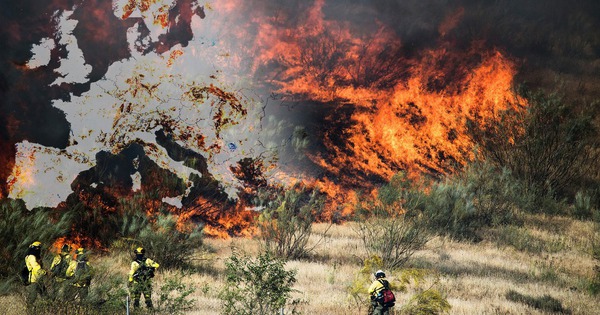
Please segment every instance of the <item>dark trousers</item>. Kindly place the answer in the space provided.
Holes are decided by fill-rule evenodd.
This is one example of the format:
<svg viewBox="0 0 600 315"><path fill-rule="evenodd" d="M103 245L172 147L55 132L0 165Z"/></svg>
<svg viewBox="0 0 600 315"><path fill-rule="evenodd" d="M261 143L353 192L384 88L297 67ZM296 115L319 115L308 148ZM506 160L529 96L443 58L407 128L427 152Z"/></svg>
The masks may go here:
<svg viewBox="0 0 600 315"><path fill-rule="evenodd" d="M37 299L38 295L45 295L45 289L43 284L39 282L35 282L30 284L27 288L27 297L26 301L28 306L30 306L34 304Z"/></svg>
<svg viewBox="0 0 600 315"><path fill-rule="evenodd" d="M370 313L368 314L375 315L389 315L390 313L390 308L388 307L386 307L374 301L372 301L371 304Z"/></svg>
<svg viewBox="0 0 600 315"><path fill-rule="evenodd" d="M150 281L146 281L144 282L135 282L132 284L131 295L134 302L133 307L139 307L140 298L142 294L144 297L145 303L148 308L152 308L153 306L151 296L152 289L152 285Z"/></svg>

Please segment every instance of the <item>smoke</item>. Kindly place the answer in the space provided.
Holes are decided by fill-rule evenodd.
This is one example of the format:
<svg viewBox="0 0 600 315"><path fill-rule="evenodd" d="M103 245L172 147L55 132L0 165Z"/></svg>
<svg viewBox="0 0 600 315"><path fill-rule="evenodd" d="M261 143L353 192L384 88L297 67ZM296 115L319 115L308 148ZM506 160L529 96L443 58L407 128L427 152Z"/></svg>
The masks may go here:
<svg viewBox="0 0 600 315"><path fill-rule="evenodd" d="M244 158L262 158L276 150L277 161L267 161L274 177L283 181L301 177L346 183L385 181L393 172L412 168L435 174L449 171L467 155L468 145L458 144L460 128L449 127L453 121L440 118L431 105L458 107L458 101L444 103L439 100L451 95L467 102L467 92L483 90L469 79L503 69L515 75L515 85L525 81L534 86L544 87L552 75L571 75L592 82L598 66L589 66L600 54L600 5L595 1L535 1L413 0L219 1L212 3L189 0L151 2L147 1L56 0L39 2L23 1L0 5L3 28L0 38L8 46L0 52L0 179L0 195L8 196L10 189L5 183L15 168L16 144L28 142L20 147L74 156L83 150L88 126L95 126L94 137L104 133L124 143L106 141L86 153L86 163L77 165L84 170L110 169L104 174L117 174L123 187L130 188L131 162L138 157L150 168L165 168L191 186L182 200L191 204L192 196L206 196L210 193L193 191L200 185L219 183L233 186L239 183L229 167ZM407 143L415 137L401 138L400 130L390 135L366 125L385 110L412 123L404 129L423 135L442 135L435 139L422 136L423 143L399 152L422 155L423 159L397 157L395 142L385 139L397 137ZM78 64L90 66L83 82L70 82L60 70L80 51L84 59ZM225 113L223 130L207 132L216 116L186 102L198 105L218 104L232 110ZM26 66L33 56L32 48L44 42L54 43L47 48L48 62L32 68ZM86 174L77 180L90 186L102 176ZM428 97L418 101L400 96L418 90ZM58 21L62 13L67 23L77 23L68 34ZM76 47L62 43L69 35L76 39ZM600 93L591 83L586 83L588 93ZM131 143L139 143L144 149L127 149ZM429 129L424 127L434 120L442 123ZM146 119L149 125L136 124L134 119ZM346 161L345 157L361 157L360 161ZM182 97L182 93L195 94L194 99ZM411 90L410 80L421 80ZM107 121L107 128L94 121ZM188 127L203 130L188 133ZM501 86L513 84L512 77ZM201 161L191 168L191 160ZM223 200L223 190L216 199ZM177 114L169 112L175 106Z"/></svg>

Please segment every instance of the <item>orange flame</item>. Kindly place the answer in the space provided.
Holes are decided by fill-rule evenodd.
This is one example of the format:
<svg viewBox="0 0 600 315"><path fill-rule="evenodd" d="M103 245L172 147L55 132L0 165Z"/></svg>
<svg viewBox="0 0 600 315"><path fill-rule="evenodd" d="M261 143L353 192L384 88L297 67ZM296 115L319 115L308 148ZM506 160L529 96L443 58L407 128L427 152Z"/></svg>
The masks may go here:
<svg viewBox="0 0 600 315"><path fill-rule="evenodd" d="M12 172L8 179L7 183L9 194L17 197L18 198L23 197L23 195L27 193L28 188L33 187L35 184L34 172L35 160L35 152L33 151L21 152L20 154L28 155L24 158L18 159L19 163L15 164L13 168ZM21 185L19 187L15 186L17 182Z"/></svg>
<svg viewBox="0 0 600 315"><path fill-rule="evenodd" d="M423 173L438 174L450 172L465 165L473 156L473 145L466 133L466 121L494 117L499 111L516 107L520 101L512 90L515 68L512 62L498 51L486 49L483 43L475 42L469 51L460 51L443 41L438 48L423 52L419 58L408 59L400 55L402 43L382 24L375 34L359 35L351 30L350 26L342 22L325 20L322 11L324 0L317 0L307 14L299 28L277 28L272 19L260 25L256 48L258 53L256 69L275 62L278 66L271 82L278 87L278 92L296 98L322 102L331 102L354 109L350 116L351 126L342 131L343 141L335 140L332 135L326 133L324 141L331 154L317 154L311 157L317 164L334 174L350 180L348 169L364 174L372 174L386 180L400 170L407 170L412 177ZM460 9L439 27L443 34L456 25L463 13ZM334 123L336 118L334 114L327 118ZM357 184L365 178L350 181Z"/></svg>

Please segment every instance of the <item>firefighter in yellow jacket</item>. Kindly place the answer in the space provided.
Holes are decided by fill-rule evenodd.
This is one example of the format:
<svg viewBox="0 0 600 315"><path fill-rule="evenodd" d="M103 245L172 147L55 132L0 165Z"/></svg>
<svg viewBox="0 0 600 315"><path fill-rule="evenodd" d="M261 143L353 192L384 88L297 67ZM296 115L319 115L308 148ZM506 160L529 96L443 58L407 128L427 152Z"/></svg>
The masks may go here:
<svg viewBox="0 0 600 315"><path fill-rule="evenodd" d="M37 298L37 296L45 293L44 287L41 281L46 272L43 268L42 264L41 255L41 242L35 240L29 247L25 259L25 263L27 268L29 272L28 279L30 284L28 288L27 300L27 304L30 305L34 303Z"/></svg>
<svg viewBox="0 0 600 315"><path fill-rule="evenodd" d="M54 296L60 298L64 297L66 275L66 271L68 267L72 260L71 253L71 246L68 244L64 244L61 249L60 253L59 253L54 257L49 270L53 278L53 292Z"/></svg>
<svg viewBox="0 0 600 315"><path fill-rule="evenodd" d="M374 275L375 276L375 280L371 285L368 290L371 300L371 305L372 313L370 314L377 315L386 315L390 314L390 307L384 305L376 300L379 293L385 288L389 288L389 282L385 279L386 275L382 270L378 270Z"/></svg>
<svg viewBox="0 0 600 315"><path fill-rule="evenodd" d="M153 308L151 296L152 290L152 279L154 276L155 269L159 267L159 264L150 259L145 256L145 250L143 247L139 247L134 250L135 259L131 264L128 280L128 286L134 303L133 307L139 307L140 296L143 294L147 308Z"/></svg>
<svg viewBox="0 0 600 315"><path fill-rule="evenodd" d="M67 244L64 244L61 249L60 253L54 257L50 267L50 271L55 281L59 283L63 282L66 278L66 271L72 260L70 253L71 251L71 246Z"/></svg>
<svg viewBox="0 0 600 315"><path fill-rule="evenodd" d="M73 299L78 298L81 302L87 298L92 277L92 271L88 259L88 255L87 251L83 248L78 248L76 251L76 259L71 261L66 271L66 275L69 280L71 287L70 291Z"/></svg>

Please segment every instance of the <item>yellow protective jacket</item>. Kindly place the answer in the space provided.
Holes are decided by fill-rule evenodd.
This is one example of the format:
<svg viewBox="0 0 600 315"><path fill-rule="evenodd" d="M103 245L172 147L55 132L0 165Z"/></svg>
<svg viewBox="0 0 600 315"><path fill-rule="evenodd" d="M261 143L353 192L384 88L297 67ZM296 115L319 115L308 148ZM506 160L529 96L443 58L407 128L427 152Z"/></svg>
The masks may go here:
<svg viewBox="0 0 600 315"><path fill-rule="evenodd" d="M380 278L380 279L375 280L371 285L368 290L368 293L373 297L377 296L377 295L380 291L384 289L384 285L382 284L380 280L385 280L384 278Z"/></svg>
<svg viewBox="0 0 600 315"><path fill-rule="evenodd" d="M65 260L68 267L72 261L71 255L69 254L60 254L55 256L50 267L50 271L51 271L55 268L54 267L61 263L61 261ZM65 274L58 275L54 275L58 281L60 281L64 280L66 276Z"/></svg>
<svg viewBox="0 0 600 315"><path fill-rule="evenodd" d="M79 261L75 260L72 260L69 265L66 271L66 274L67 278L71 279L75 276L75 272ZM89 285L88 281L87 281L83 279L75 279L75 282L73 282L73 286L82 287L88 286ZM85 263L88 267L89 269L87 270L91 270L90 264L87 260ZM82 282L77 282L77 280L81 281ZM91 275L88 274L90 277L91 279Z"/></svg>
<svg viewBox="0 0 600 315"><path fill-rule="evenodd" d="M137 261L132 261L128 279L129 282L134 282L134 275L136 271L140 268L140 263ZM155 268L156 270L159 266L159 264L148 258L146 258L145 261L146 266Z"/></svg>
<svg viewBox="0 0 600 315"><path fill-rule="evenodd" d="M39 281L38 280L46 273L45 271L41 266L34 255L27 255L25 258L25 262L27 267L29 271L29 279L30 283L34 283Z"/></svg>

